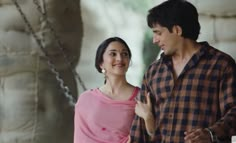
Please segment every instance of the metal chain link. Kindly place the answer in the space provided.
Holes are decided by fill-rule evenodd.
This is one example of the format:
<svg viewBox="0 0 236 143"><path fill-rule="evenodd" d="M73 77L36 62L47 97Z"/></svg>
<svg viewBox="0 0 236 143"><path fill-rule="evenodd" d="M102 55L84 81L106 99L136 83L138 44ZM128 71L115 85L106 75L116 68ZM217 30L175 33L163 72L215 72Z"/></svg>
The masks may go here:
<svg viewBox="0 0 236 143"><path fill-rule="evenodd" d="M56 79L59 83L62 90L63 90L64 94L69 100L69 104L72 106L74 106L76 102L76 101L71 94L69 89L64 83L64 82L59 73L56 69L53 63L52 63L48 53L45 49L39 37L37 36L28 20L27 19L20 6L17 1L18 0L12 0L12 1L15 5L20 14L23 19L25 23L29 29L32 35L36 41L40 48L42 50L45 55L45 57L47 61L47 63L49 67L53 74L54 73L56 77Z"/></svg>

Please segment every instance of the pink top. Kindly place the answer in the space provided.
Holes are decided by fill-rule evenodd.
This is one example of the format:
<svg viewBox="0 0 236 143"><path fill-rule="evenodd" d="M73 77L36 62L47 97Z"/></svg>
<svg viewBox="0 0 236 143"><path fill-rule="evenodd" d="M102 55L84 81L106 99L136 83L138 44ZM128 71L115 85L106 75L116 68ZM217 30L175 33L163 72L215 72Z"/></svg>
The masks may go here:
<svg viewBox="0 0 236 143"><path fill-rule="evenodd" d="M94 89L87 91L80 95L79 99L75 106L74 129L74 143L125 143L128 141L129 133L134 116L134 110L136 102L134 99L139 92L139 88L137 86L129 99L124 101L117 100L113 100L106 96L98 89Z"/></svg>

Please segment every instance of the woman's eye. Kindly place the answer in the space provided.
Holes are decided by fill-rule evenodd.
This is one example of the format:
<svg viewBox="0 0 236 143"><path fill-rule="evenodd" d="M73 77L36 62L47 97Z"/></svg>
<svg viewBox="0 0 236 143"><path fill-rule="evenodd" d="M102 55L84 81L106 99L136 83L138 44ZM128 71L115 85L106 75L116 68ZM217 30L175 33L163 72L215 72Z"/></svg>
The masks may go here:
<svg viewBox="0 0 236 143"><path fill-rule="evenodd" d="M130 55L126 52L121 54L125 57L128 57Z"/></svg>
<svg viewBox="0 0 236 143"><path fill-rule="evenodd" d="M115 55L116 57L116 53L113 52L109 54L114 57Z"/></svg>

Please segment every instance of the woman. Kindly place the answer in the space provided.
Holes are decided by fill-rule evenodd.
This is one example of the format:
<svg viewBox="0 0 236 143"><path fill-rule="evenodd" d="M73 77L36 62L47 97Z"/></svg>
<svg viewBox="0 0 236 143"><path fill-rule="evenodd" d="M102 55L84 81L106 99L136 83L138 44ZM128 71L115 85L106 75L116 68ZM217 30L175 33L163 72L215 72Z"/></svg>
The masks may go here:
<svg viewBox="0 0 236 143"><path fill-rule="evenodd" d="M93 89L86 91L80 95L78 100L75 106L75 114L74 143L124 143L128 142L129 138L129 133L133 118L135 113L134 111L136 103L135 98L139 92L139 88L134 86L127 82L126 77L126 73L129 67L131 57L131 53L129 48L125 41L118 37L113 37L107 39L101 43L97 50L95 62L95 66L97 70L105 75L105 80L104 85L98 88Z"/></svg>

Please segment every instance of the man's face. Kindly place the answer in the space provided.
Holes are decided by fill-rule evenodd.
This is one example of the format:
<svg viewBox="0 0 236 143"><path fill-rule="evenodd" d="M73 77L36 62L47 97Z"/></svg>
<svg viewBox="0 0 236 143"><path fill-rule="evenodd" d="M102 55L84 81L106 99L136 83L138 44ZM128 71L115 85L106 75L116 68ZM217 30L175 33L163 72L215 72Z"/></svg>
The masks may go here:
<svg viewBox="0 0 236 143"><path fill-rule="evenodd" d="M171 32L165 27L160 26L162 25L156 24L155 25L154 24L152 28L153 34L153 43L159 46L163 51L165 55L171 55L175 54L176 51L178 46L177 47L177 43L180 37L175 31L174 29L173 32Z"/></svg>

